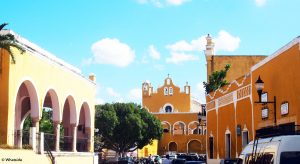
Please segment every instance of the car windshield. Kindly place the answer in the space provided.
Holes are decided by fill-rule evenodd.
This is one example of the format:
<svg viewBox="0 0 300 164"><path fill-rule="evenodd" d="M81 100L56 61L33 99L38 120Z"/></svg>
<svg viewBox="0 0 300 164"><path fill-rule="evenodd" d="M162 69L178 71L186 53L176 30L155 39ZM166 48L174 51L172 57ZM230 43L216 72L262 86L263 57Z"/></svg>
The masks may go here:
<svg viewBox="0 0 300 164"><path fill-rule="evenodd" d="M291 152L282 152L280 156L280 164L298 164L300 160L300 152L298 151L295 151Z"/></svg>

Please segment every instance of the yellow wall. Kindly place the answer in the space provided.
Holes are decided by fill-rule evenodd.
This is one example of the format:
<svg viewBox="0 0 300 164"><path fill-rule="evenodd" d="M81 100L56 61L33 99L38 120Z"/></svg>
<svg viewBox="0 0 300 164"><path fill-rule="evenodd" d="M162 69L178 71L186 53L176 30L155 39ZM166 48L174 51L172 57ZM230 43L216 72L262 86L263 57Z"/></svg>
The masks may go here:
<svg viewBox="0 0 300 164"><path fill-rule="evenodd" d="M243 82L243 78L238 78L232 83L221 88L215 92L213 92L206 96L207 108L207 127L208 137L214 137L214 156L211 158L218 159L225 158L225 135L226 131L231 133L232 148L231 157L237 157L242 149L242 136L237 136L236 131L236 126L241 124L241 130L248 130L248 135L249 141L253 140L255 135L255 131L262 128L269 127L274 125L274 108L273 104L267 104L269 111L269 116L266 120L261 118L261 111L262 105L255 103L259 98L255 87L255 83L259 75L264 82L264 87L263 92L268 92L268 101L273 101L274 96L276 96L277 106L276 114L277 120L277 125L292 123L299 126L300 109L299 111L300 103L299 95L300 93L300 88L298 83L300 79L300 74L298 73L300 69L300 39L298 37L277 51L272 55L261 61L257 64L251 67L251 74L249 74ZM283 102L289 102L289 113L286 115L281 115L280 111L280 107ZM210 150L209 145L207 150L208 155ZM234 72L239 69L230 69ZM210 143L207 137L207 146Z"/></svg>
<svg viewBox="0 0 300 164"><path fill-rule="evenodd" d="M138 149L138 158L148 157L151 153L151 155L156 155L158 154L157 149L158 151L158 140L153 140L152 144L149 144L142 148L143 149Z"/></svg>
<svg viewBox="0 0 300 164"><path fill-rule="evenodd" d="M160 112L160 109L164 107L164 105L168 103L172 104L174 108L178 112L189 112L190 110L190 101L191 103L190 95L190 91L187 95L184 90L180 91L180 88L174 85L171 78L166 78L163 86L158 88L156 92L152 92L149 96L148 92L143 92L142 102L143 106L147 108L151 112ZM164 95L164 88L166 87L170 88L171 86L173 89L173 95ZM166 84L168 79L170 79L170 85ZM190 88L189 86L186 87Z"/></svg>
<svg viewBox="0 0 300 164"><path fill-rule="evenodd" d="M293 122L297 125L299 125L300 110L300 88L299 86L300 76L299 72L300 68L300 58L299 37L298 42L275 57L253 71L252 74L253 88L255 88L254 83L258 78L259 74L264 83L264 87L263 91L268 93L268 100L273 101L275 95L277 100L276 106L277 106L277 125ZM261 104L254 104L254 113L259 117L255 117L255 130L264 127L269 126L274 124L274 117L273 115L274 107L272 104L268 104L269 110L270 111L268 119L264 120L261 119ZM281 105L286 100L289 104L289 114L281 116L280 109ZM258 95L256 89L252 89L252 93L254 101L258 101Z"/></svg>
<svg viewBox="0 0 300 164"><path fill-rule="evenodd" d="M207 61L207 74L208 76L212 74L212 72L217 71L223 70L226 64L230 64L232 66L231 67L227 73L226 78L227 81L230 82L249 72L250 72L250 68L257 63L265 58L267 56L240 56L236 55L228 56L218 55L215 55L211 56L211 61Z"/></svg>
<svg viewBox="0 0 300 164"><path fill-rule="evenodd" d="M6 143L7 137L7 130L8 116L7 118L8 112L8 91L9 85L8 81L9 75L9 65L10 67L9 60L9 56L5 54L4 55L4 50L0 49L0 116L1 120L0 127L0 144L2 143Z"/></svg>
<svg viewBox="0 0 300 164"><path fill-rule="evenodd" d="M212 92L206 96L207 106L207 146L208 144L207 151L209 158L220 159L225 159L225 135L230 133L231 141L231 158L236 158L240 153L242 149L242 135L237 135L236 130L237 125L241 125L241 130L246 129L248 130L249 140L252 140L252 111L251 104L252 106L251 95L251 79L250 75L246 75L237 79L230 84L225 86L214 92ZM209 144L209 136L214 138L213 158L209 156L210 149Z"/></svg>
<svg viewBox="0 0 300 164"><path fill-rule="evenodd" d="M65 101L68 96L72 96L75 100L76 112L76 122L78 125L79 116L81 107L84 102L87 103L90 109L90 116L91 122L90 129L93 131L94 127L94 116L95 96L96 88L95 83L85 78L80 74L69 69L64 65L56 61L60 60L55 57L49 57L46 55L28 50L21 56L18 51L14 49L13 51L15 55L16 63L11 65L10 58L7 58L8 54L2 50L1 53L4 57L2 63L3 73L1 77L1 98L0 102L1 120L6 121L0 124L1 129L3 129L2 133L13 134L15 127L15 106L18 89L25 80L29 80L33 85L36 91L38 100L38 105L40 112L39 118L41 116L41 112L46 94L49 89L53 89L56 93L58 97L59 105L60 121L62 120L63 108ZM5 138L0 138L6 140L4 143L13 144L13 136L8 135L7 141ZM8 93L5 92L5 88L8 88ZM93 132L90 139L92 140ZM10 87L6 87L8 83Z"/></svg>
<svg viewBox="0 0 300 164"><path fill-rule="evenodd" d="M198 124L198 120L197 116L199 111L195 112L190 112L191 105L190 90L190 86L186 85L181 89L175 85L173 83L171 78L167 77L164 81L164 85L158 88L157 92L153 93L153 89L150 83L143 83L143 95L142 100L144 108L145 107L162 122L170 123L171 129L168 133L164 133L162 137L158 142L157 153L161 155L166 154L169 150L169 143L174 141L177 145L177 152L186 153L188 150L188 144L193 141L198 141L201 145L201 150L197 153L205 153L206 144L205 143L205 135L189 134L189 124L194 123ZM185 134L174 134L172 129L174 124L179 122L184 123L185 127ZM164 95L164 90L165 86L169 89L171 86L173 89L173 95ZM166 105L171 105L174 111L166 113L164 108ZM201 104L199 104L199 109L201 109ZM170 80L170 83L168 84L167 80Z"/></svg>

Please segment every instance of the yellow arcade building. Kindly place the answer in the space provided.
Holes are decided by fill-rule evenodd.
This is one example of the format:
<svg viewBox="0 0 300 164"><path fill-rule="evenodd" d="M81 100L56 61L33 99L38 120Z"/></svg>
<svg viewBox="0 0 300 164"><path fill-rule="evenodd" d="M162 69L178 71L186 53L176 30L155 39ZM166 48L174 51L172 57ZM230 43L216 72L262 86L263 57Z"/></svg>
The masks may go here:
<svg viewBox="0 0 300 164"><path fill-rule="evenodd" d="M158 88L155 92L150 82L144 82L142 85L142 104L148 111L154 115L161 121L164 131L162 138L158 141L157 150L158 154L163 155L169 153L194 153L205 154L206 150L205 133L206 135L205 119L205 105L202 105L198 102L191 98L190 87L187 83L182 90L178 86L174 85L172 79L168 76L164 81L164 85ZM142 155L140 156L148 156L150 151L148 147L147 147L142 150L140 150Z"/></svg>
<svg viewBox="0 0 300 164"><path fill-rule="evenodd" d="M52 118L54 130L52 134L43 134L46 140L47 135L52 137L51 140L55 141L52 151L54 152L93 152L94 122L94 103L96 86L94 74L86 79L80 72L80 70L72 66L31 42L9 30L1 31L2 35L9 33L15 36L18 42L26 51L22 54L16 49L11 49L16 60L14 65L10 56L6 50L0 49L0 136L0 144L4 144L21 149L24 142L23 126L25 118L30 117L32 121L32 126L30 134L30 139L29 143L35 152L36 146L35 135L41 135L41 131L39 131L39 122L42 116L43 109L53 110Z"/></svg>

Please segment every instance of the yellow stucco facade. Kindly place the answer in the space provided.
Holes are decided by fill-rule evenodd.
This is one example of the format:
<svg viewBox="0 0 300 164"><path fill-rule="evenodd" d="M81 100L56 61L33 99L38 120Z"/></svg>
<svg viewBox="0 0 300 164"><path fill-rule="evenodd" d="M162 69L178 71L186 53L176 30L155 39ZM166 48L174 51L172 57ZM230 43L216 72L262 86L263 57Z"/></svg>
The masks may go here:
<svg viewBox="0 0 300 164"><path fill-rule="evenodd" d="M299 92L300 94L300 88L298 84L300 77L298 72L300 68L300 37L297 37L274 53L251 67L249 73L233 81L229 84L206 96L207 106L207 145L208 162L217 162L221 159L228 158L237 158L245 145L256 137L262 137L272 135L270 130L274 127L282 134L289 134L300 130L294 125L299 125L299 121L300 113L299 109L300 105ZM276 112L274 108L274 103L263 104L257 103L259 99L255 84L259 76L264 82L264 86L263 93L267 93L265 99L269 102L275 102ZM267 112L262 109L268 109ZM274 99L276 96L276 102Z"/></svg>
<svg viewBox="0 0 300 164"><path fill-rule="evenodd" d="M206 130L205 123L205 111L202 111L201 104L199 104L199 108L196 110L192 110L191 107L196 105L191 105L192 102L191 99L190 87L187 83L182 89L174 84L172 78L168 77L164 80L164 84L155 91L149 82L143 83L142 88L142 105L151 113L157 117L162 123L164 130L163 136L158 142L157 152L161 155L168 153L197 153L204 154L206 146L205 141L205 136ZM202 120L201 122L201 126L199 126L198 118L198 114L200 114Z"/></svg>
<svg viewBox="0 0 300 164"><path fill-rule="evenodd" d="M5 31L16 36L19 43L25 48L26 52L22 55L18 50L12 49L16 60L15 64L12 63L9 54L4 50L0 49L0 121L0 143L15 146L20 142L16 138L17 133L22 130L24 119L29 115L33 122L33 126L36 127L38 132L38 123L41 118L43 107L50 107L53 111L53 120L55 129L53 133L59 133L59 126L65 127L65 134L76 138L86 137L88 141L88 151L93 151L94 112L96 88L95 81L95 77L85 78L78 69L72 66L34 44L23 38L11 31Z"/></svg>

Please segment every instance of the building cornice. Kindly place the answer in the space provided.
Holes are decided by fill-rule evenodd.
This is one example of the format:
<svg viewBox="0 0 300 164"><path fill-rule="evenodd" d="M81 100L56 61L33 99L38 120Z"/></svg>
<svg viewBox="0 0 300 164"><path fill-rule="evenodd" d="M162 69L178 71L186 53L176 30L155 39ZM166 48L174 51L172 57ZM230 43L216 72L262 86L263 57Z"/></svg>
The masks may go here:
<svg viewBox="0 0 300 164"><path fill-rule="evenodd" d="M260 67L273 59L285 51L289 49L293 46L297 44L299 44L299 51L300 49L300 36L297 37L291 41L271 55L267 57L253 66L251 68L251 72L252 72Z"/></svg>
<svg viewBox="0 0 300 164"><path fill-rule="evenodd" d="M35 56L41 57L45 59L52 64L54 64L62 67L71 72L84 79L90 83L95 85L96 83L91 80L87 78L82 74L81 73L80 69L77 68L68 63L61 59L57 57L51 53L45 50L37 45L22 37L13 31L11 30L2 30L0 33L1 34L10 34L14 35L16 40L17 40L19 45L23 47L26 51L30 52L33 55L37 55Z"/></svg>

